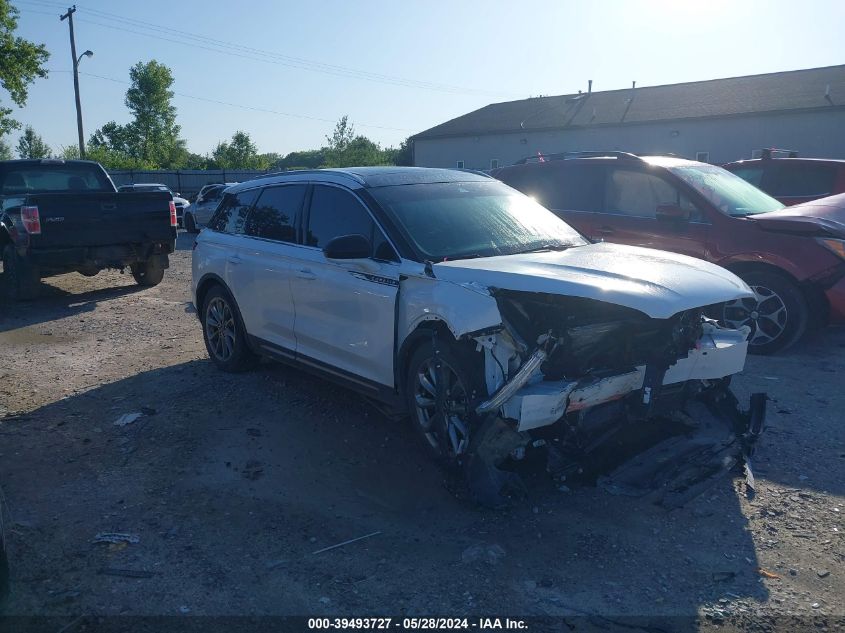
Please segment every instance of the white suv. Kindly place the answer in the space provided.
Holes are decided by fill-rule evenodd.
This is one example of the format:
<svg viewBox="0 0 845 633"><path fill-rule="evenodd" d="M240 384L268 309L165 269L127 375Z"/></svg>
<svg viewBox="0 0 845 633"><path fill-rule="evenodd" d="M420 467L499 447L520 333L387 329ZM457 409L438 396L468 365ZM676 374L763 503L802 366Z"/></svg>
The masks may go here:
<svg viewBox="0 0 845 633"><path fill-rule="evenodd" d="M210 358L224 371L245 370L260 355L291 362L356 390L409 417L428 448L440 459L454 465L481 451L495 467L538 446L586 447L614 424L629 427L713 390L727 394L725 378L744 368L748 330L724 329L703 315L706 306L753 296L746 284L727 270L694 258L655 250L604 243L593 244L534 200L483 174L443 169L378 167L290 172L231 186L193 250L193 294Z"/></svg>

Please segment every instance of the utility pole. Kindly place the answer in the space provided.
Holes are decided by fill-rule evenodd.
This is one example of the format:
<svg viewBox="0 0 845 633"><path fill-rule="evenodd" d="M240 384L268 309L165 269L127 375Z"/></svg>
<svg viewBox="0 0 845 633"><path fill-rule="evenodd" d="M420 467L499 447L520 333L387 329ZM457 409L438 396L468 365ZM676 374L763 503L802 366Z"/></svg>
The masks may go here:
<svg viewBox="0 0 845 633"><path fill-rule="evenodd" d="M85 156L84 138L78 75L79 60L77 57L76 52L72 14L76 12L75 5L68 9L66 14L60 16L60 21L68 19L73 66L73 75L75 96L77 121L80 158L84 160Z"/></svg>

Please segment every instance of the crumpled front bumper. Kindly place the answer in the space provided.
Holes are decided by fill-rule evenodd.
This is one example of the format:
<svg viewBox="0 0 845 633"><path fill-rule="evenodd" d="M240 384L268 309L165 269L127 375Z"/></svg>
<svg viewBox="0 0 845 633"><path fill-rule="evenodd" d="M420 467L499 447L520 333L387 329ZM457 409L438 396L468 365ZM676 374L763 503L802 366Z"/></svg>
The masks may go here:
<svg viewBox="0 0 845 633"><path fill-rule="evenodd" d="M649 376L646 365L642 365L626 371L574 381L544 381L538 371L502 405L502 417L517 421L517 431L525 431L555 424L564 414L588 409L642 391L644 404L648 404L653 386L646 383ZM743 369L747 353L747 327L741 330L727 329L708 323L705 327L705 333L685 359L680 359L663 374L662 385L670 385L691 380L715 380L733 375Z"/></svg>

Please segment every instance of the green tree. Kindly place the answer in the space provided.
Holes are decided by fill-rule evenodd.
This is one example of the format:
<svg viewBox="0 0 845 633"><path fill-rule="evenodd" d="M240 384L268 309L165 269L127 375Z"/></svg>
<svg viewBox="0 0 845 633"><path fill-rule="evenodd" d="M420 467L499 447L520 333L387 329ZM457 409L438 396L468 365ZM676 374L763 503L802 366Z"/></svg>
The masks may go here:
<svg viewBox="0 0 845 633"><path fill-rule="evenodd" d="M140 61L130 69L131 86L126 94L125 103L134 119L124 126L110 121L93 134L89 142L92 149L107 150L107 155L120 162L167 168L178 168L187 163L188 153L185 140L180 138L181 127L176 123L176 109L172 102L174 94L171 89L174 79L170 68L154 60L146 63Z"/></svg>
<svg viewBox="0 0 845 633"><path fill-rule="evenodd" d="M391 163L398 166L413 166L413 141L407 138L401 142L399 148L389 148L385 151L390 153Z"/></svg>
<svg viewBox="0 0 845 633"><path fill-rule="evenodd" d="M310 150L290 152L283 158L271 166L277 169L314 169L319 167L325 163L325 155L323 149Z"/></svg>
<svg viewBox="0 0 845 633"><path fill-rule="evenodd" d="M237 131L233 135L230 141L221 141L212 152L211 159L213 164L222 169L265 169L269 168L269 163L264 156L258 154L257 147L247 132Z"/></svg>
<svg viewBox="0 0 845 633"><path fill-rule="evenodd" d="M25 159L39 159L51 157L52 152L51 148L45 143L41 136L37 134L31 126L27 125L17 144L17 151L20 158Z"/></svg>
<svg viewBox="0 0 845 633"><path fill-rule="evenodd" d="M37 78L47 77L47 70L43 67L50 56L44 45L36 44L14 35L17 26L19 11L6 0L0 0L0 83L17 106L24 107L28 94L28 86ZM12 109L0 107L0 136L20 127L19 123L11 117Z"/></svg>
<svg viewBox="0 0 845 633"><path fill-rule="evenodd" d="M0 160L7 160L12 159L12 152L10 147L4 140L0 139Z"/></svg>
<svg viewBox="0 0 845 633"><path fill-rule="evenodd" d="M354 125L348 119L348 115L344 115L336 124L334 129L331 135L326 136L328 150L334 152L343 152L355 137Z"/></svg>

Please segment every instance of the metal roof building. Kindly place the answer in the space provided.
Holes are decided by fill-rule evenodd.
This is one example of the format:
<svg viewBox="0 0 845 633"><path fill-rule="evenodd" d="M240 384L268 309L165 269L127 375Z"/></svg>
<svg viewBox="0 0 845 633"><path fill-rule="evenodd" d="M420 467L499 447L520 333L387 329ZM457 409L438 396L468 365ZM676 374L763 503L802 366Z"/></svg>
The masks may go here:
<svg viewBox="0 0 845 633"><path fill-rule="evenodd" d="M845 65L649 87L642 87L535 98L492 104L436 126L413 136L415 165L483 169L514 163L517 159L539 153L586 150L622 150L640 153L671 153L716 163L745 158L765 147L782 147L797 151L803 156L845 158Z"/></svg>

